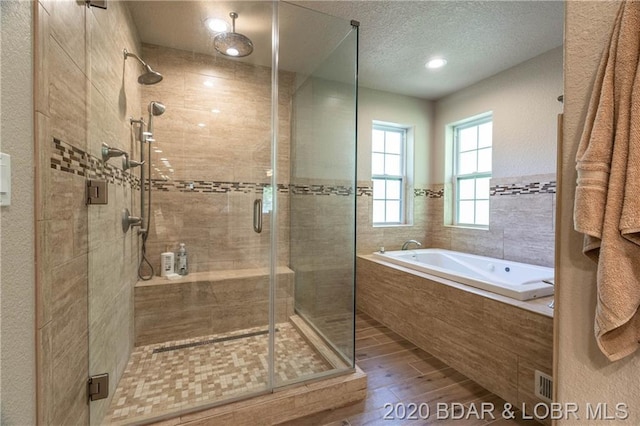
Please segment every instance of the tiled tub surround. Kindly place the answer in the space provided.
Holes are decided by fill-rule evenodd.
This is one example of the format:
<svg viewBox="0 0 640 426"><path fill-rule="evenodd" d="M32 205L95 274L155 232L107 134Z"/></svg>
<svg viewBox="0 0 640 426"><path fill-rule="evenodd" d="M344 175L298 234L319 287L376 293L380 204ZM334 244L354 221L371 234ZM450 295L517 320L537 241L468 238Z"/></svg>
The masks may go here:
<svg viewBox="0 0 640 426"><path fill-rule="evenodd" d="M110 410L109 424L135 423L180 410L189 410L201 405L265 390L268 379L268 326L262 326L236 330L230 332L137 347L133 352L122 379L115 393ZM285 382L328 371L333 367L309 345L291 323L282 322L276 324L275 345L275 374L278 381Z"/></svg>
<svg viewBox="0 0 640 426"><path fill-rule="evenodd" d="M440 248L531 264L550 267L554 267L556 185L555 174L527 176L491 179L490 200L490 223L489 230L444 226L445 208L445 197L431 197L426 200L427 208L427 247ZM434 185L431 189L444 194L443 185Z"/></svg>
<svg viewBox="0 0 640 426"><path fill-rule="evenodd" d="M240 270L226 270L191 273L179 280L168 280L163 277L156 277L148 281L139 281L135 287L135 346L141 346L228 332L269 324L269 268L263 268ZM277 322L287 321L294 309L293 273L288 267L279 267L277 271L275 317ZM218 363L214 359L212 364Z"/></svg>
<svg viewBox="0 0 640 426"><path fill-rule="evenodd" d="M271 216L268 212L263 215L263 230L260 234L253 232L253 201L262 197L262 188L270 182L271 160L271 69L223 58L152 45L143 44L142 55L146 62L163 74L163 82L143 88L140 114L146 117L148 102L159 101L166 105L166 113L154 119L154 144L151 157L153 185L150 233L147 245L148 256L158 275L161 252L176 251L179 243L185 243L189 254L190 270L195 272L266 267L269 263ZM278 265L287 265L289 256L288 207L287 191L289 167L291 96L294 75L282 71L279 75L278 182L279 213L277 230L279 234Z"/></svg>
<svg viewBox="0 0 640 426"><path fill-rule="evenodd" d="M374 226L372 220L373 190L371 181L358 181L357 194L357 253L364 254L376 251L383 247L387 250L394 250L399 249L404 241L411 239L416 239L422 242L424 246L428 246L429 238L430 216L428 208L434 200L442 196L443 190L442 186L429 187L424 184L415 186L409 193L412 217L411 224L391 226Z"/></svg>
<svg viewBox="0 0 640 426"><path fill-rule="evenodd" d="M550 375L552 368L553 325L552 310L546 305L553 299L549 297L531 301L521 302L394 265L377 261L368 256L359 256L357 262L358 308L367 313L422 349L430 353L510 403L530 407L541 401L534 394L534 373L536 369Z"/></svg>

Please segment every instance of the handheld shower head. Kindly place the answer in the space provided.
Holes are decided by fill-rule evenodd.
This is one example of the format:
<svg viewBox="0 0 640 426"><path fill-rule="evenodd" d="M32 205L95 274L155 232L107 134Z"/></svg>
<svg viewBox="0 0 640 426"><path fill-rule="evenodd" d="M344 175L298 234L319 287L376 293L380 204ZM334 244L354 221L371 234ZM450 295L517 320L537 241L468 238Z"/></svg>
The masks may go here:
<svg viewBox="0 0 640 426"><path fill-rule="evenodd" d="M149 113L153 116L157 116L161 115L165 112L166 108L166 106L160 102L156 101L153 101L149 103L148 109Z"/></svg>
<svg viewBox="0 0 640 426"><path fill-rule="evenodd" d="M163 103L156 101L150 101L148 108L149 115L148 126L148 133L153 135L153 117L162 115L166 111L166 107Z"/></svg>

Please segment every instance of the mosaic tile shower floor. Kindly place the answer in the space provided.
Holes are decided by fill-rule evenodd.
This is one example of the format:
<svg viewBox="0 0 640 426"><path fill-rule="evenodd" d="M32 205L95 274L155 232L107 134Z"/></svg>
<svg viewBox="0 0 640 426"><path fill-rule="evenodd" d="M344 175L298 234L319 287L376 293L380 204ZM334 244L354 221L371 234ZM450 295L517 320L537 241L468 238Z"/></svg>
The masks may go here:
<svg viewBox="0 0 640 426"><path fill-rule="evenodd" d="M126 423L142 416L146 417L230 398L265 389L267 380L267 362L268 334L264 332L267 327L257 327L228 333L143 346L135 348L113 398L106 423ZM276 324L275 350L276 354L275 371L276 381L282 382L330 370L331 366L309 345L290 323ZM182 347L170 350L166 349L178 345Z"/></svg>

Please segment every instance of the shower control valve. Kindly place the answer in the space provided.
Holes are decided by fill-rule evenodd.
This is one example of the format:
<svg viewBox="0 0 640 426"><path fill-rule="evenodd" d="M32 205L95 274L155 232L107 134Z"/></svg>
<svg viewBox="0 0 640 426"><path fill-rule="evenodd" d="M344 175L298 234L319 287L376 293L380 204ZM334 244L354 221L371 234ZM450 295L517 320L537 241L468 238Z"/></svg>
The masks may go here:
<svg viewBox="0 0 640 426"><path fill-rule="evenodd" d="M122 166L123 170L126 170L132 168L141 166L145 164L145 161L141 161L130 160L127 156L123 158Z"/></svg>
<svg viewBox="0 0 640 426"><path fill-rule="evenodd" d="M121 215L122 223L122 228L125 233L129 230L130 227L135 226L142 226L142 218L140 217L131 216L128 209L126 208L122 210L122 217Z"/></svg>

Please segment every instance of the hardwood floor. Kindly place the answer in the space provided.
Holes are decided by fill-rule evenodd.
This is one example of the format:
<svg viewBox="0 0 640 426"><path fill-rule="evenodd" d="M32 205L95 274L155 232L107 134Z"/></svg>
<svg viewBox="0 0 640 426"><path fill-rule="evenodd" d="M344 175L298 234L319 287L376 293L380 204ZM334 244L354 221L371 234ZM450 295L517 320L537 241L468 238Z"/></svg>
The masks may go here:
<svg viewBox="0 0 640 426"><path fill-rule="evenodd" d="M406 340L364 313L358 313L356 319L356 362L368 375L368 394L365 401L342 408L327 411L286 423L286 426L310 426L319 425L341 426L379 425L440 425L463 426L490 425L495 426L508 425L539 424L533 420L522 419L519 412L515 411L515 419L504 419L503 414L505 401ZM422 414L415 413L415 419L407 419L402 409L414 409L413 403L417 409L422 403ZM438 404L453 410L454 419L448 418L444 411L437 412ZM483 402L487 411L481 416ZM495 410L489 412L492 403ZM428 417L426 410L427 404L429 408ZM385 404L392 404L393 409Z"/></svg>

